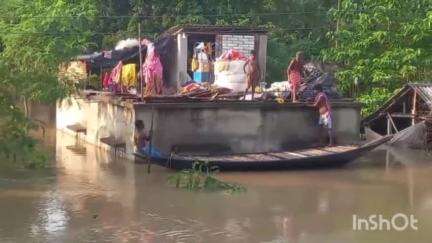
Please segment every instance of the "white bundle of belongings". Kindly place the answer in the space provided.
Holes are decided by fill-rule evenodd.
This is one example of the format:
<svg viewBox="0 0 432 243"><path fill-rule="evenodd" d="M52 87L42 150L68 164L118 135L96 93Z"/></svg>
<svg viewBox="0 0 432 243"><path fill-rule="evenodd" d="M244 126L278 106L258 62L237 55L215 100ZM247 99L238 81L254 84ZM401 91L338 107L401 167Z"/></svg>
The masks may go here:
<svg viewBox="0 0 432 243"><path fill-rule="evenodd" d="M247 86L246 81L246 75L243 69L246 61L242 60L228 61L222 60L217 60L214 67L215 80L214 84L220 87L228 88L236 92L244 92Z"/></svg>
<svg viewBox="0 0 432 243"><path fill-rule="evenodd" d="M291 89L291 85L289 81L282 81L278 82L273 82L269 88L264 90L265 92L269 92L273 93L276 97L285 97L290 93Z"/></svg>
<svg viewBox="0 0 432 243"><path fill-rule="evenodd" d="M233 90L233 92L244 92L247 86L246 81L246 74L244 69L247 59L244 54L235 49L231 49L222 54L215 62L214 67L215 80L214 84L220 87L224 87Z"/></svg>
<svg viewBox="0 0 432 243"><path fill-rule="evenodd" d="M132 48L140 45L138 39L135 39L129 38L125 40L120 40L115 47L115 50L122 50L126 48Z"/></svg>

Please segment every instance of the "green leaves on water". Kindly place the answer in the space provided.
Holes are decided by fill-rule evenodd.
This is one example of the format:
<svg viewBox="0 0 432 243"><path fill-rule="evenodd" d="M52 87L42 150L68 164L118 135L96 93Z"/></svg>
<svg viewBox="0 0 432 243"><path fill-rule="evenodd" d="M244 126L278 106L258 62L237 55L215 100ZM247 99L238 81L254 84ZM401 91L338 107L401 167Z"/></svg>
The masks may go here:
<svg viewBox="0 0 432 243"><path fill-rule="evenodd" d="M241 193L246 191L246 188L240 185L233 183L224 182L217 179L214 175L218 172L218 168L214 166L209 166L211 165L207 162L198 161L194 163L192 168L188 170L184 170L177 172L173 175L168 178L168 183L175 186L177 188L182 188L191 191L221 191L232 194L233 193Z"/></svg>

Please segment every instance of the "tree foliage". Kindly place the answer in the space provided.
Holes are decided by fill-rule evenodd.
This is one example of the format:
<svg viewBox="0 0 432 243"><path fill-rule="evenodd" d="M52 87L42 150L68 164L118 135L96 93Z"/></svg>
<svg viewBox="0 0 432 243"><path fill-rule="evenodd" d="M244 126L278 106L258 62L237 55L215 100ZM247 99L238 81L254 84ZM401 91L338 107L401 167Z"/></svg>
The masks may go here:
<svg viewBox="0 0 432 243"><path fill-rule="evenodd" d="M289 61L297 51L302 50L312 57L318 58L321 49L327 46L325 35L330 25L327 12L330 8L336 4L336 0L306 0L302 1L288 0L256 0L248 1L246 5L244 1L222 0L223 1L209 0L144 1L140 0L124 1L116 0L98 1L98 7L102 16L107 18L98 18L99 29L108 34L96 36L95 41L102 48L111 48L120 39L137 35L137 24L139 20L142 25L142 34L152 37L175 25L186 24L207 24L266 27L269 31L268 70L266 80L271 81L286 80L285 71ZM123 16L113 20L111 16Z"/></svg>
<svg viewBox="0 0 432 243"><path fill-rule="evenodd" d="M293 0L252 0L247 2L234 0L178 0L174 1L158 0L73 0L2 0L0 11L0 104L1 111L0 126L0 141L1 153L6 154L33 147L33 142L28 137L28 132L33 126L30 119L25 114L26 103L37 101L52 102L68 95L73 89L65 82L59 82L57 75L59 64L80 53L112 48L119 39L137 37L138 23L140 21L142 34L147 37L153 37L174 25L185 24L207 24L249 26L264 26L270 30L270 40L268 74L267 80L285 80L285 69L289 60L297 50L304 49L310 54L316 56L320 47L325 46L326 40L322 38L327 28L328 22L325 12L331 7L335 0L305 0L300 2Z"/></svg>
<svg viewBox="0 0 432 243"><path fill-rule="evenodd" d="M112 48L119 39L137 37L139 22L143 36L152 38L170 27L181 24L208 24L265 27L269 30L266 81L284 80L286 66L296 51L303 50L308 56L339 64L339 88L348 96L355 96L366 105L364 110L366 114L378 107L392 92L406 82L426 80L430 79L432 60L432 0L363 0L340 0L340 8L337 0L252 0L247 2L236 0L177 0L173 1L159 0L33 0L2 0L0 10L0 156L23 151L23 157L28 159L36 144L28 136L28 131L35 126L25 114L26 103L33 101L53 102L68 95L74 89L66 82L60 82L57 74L59 64L80 53Z"/></svg>
<svg viewBox="0 0 432 243"><path fill-rule="evenodd" d="M26 162L37 160L35 145L35 141L28 136L29 130L35 126L25 112L29 102L52 102L67 95L71 89L67 84L59 81L57 76L59 64L82 51L90 41L91 31L89 23L93 22L92 16L96 15L96 6L90 1L80 1L74 4L69 1L51 0L38 0L34 1L20 0L3 0L0 9L0 31L1 35L0 76L0 156L12 157L20 159ZM77 18L63 18L59 16L84 16Z"/></svg>
<svg viewBox="0 0 432 243"><path fill-rule="evenodd" d="M347 95L358 95L359 100L366 104L364 111L367 115L374 110L397 89L401 87L404 83L430 80L432 63L432 0L401 0L397 1L389 0L367 0L363 1L349 0L343 0L339 10L333 8L330 13L334 21L339 21L340 25L339 30L329 32L329 37L335 46L323 51L324 60L337 63L341 66L337 74L340 81L339 86Z"/></svg>

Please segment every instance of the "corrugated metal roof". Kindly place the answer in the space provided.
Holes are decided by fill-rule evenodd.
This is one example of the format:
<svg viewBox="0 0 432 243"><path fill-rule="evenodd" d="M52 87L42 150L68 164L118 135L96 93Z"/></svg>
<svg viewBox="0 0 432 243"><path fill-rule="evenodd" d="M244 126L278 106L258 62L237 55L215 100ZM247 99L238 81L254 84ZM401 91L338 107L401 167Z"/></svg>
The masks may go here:
<svg viewBox="0 0 432 243"><path fill-rule="evenodd" d="M431 110L432 108L432 84L409 84L410 87L416 90L418 94L430 108Z"/></svg>
<svg viewBox="0 0 432 243"><path fill-rule="evenodd" d="M397 100L401 98L405 95L411 90L415 90L420 97L429 107L432 111L432 83L410 83L406 85L399 91L399 92L394 95L386 102L376 111L362 120L362 124L366 124L370 122L383 115L383 112L393 105Z"/></svg>
<svg viewBox="0 0 432 243"><path fill-rule="evenodd" d="M268 31L265 28L257 27L231 26L230 25L226 26L216 25L178 25L180 26L175 26L171 28L164 32L164 34L177 34L182 32L187 33L194 33L215 34L267 34Z"/></svg>

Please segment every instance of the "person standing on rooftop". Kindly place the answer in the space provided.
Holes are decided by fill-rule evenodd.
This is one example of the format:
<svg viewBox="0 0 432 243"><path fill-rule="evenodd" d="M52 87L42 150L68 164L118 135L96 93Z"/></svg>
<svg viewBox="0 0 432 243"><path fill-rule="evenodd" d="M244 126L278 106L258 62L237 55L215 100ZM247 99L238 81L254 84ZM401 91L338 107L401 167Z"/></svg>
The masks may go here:
<svg viewBox="0 0 432 243"><path fill-rule="evenodd" d="M298 102L298 90L301 84L302 79L301 74L304 63L304 53L302 52L297 52L295 57L290 63L287 69L287 74L289 81L291 85L291 92L292 102Z"/></svg>

